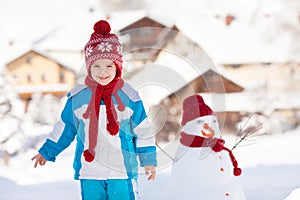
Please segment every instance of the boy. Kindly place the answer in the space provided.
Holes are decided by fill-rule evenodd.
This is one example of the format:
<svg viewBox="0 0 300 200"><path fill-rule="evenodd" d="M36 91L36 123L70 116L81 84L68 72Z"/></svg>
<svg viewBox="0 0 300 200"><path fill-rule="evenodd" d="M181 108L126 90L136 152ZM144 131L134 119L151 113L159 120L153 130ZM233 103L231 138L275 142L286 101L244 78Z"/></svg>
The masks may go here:
<svg viewBox="0 0 300 200"><path fill-rule="evenodd" d="M148 180L154 180L156 175L155 168L157 164L156 157L155 139L150 129L150 124L147 117L141 100L137 92L121 78L122 70L122 63L121 46L116 35L110 33L110 26L107 21L101 20L94 25L94 31L89 41L85 46L85 59L88 72L85 81L85 85L79 85L69 92L67 101L60 120L56 125L37 155L31 159L35 161L34 168L38 165L45 165L46 161L55 161L55 157L62 151L69 146L76 136L77 142L74 161L75 174L74 179L80 179L82 199L86 200L111 199L120 199L125 200L134 199L138 199L137 182L137 177L138 167L136 158L138 154L140 165L145 168L146 175L149 175Z"/></svg>

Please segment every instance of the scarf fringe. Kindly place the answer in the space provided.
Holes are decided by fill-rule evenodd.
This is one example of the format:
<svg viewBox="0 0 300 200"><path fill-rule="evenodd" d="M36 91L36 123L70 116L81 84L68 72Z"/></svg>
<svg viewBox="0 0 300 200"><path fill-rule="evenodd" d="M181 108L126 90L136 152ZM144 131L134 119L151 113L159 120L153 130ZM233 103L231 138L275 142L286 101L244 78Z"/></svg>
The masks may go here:
<svg viewBox="0 0 300 200"><path fill-rule="evenodd" d="M83 154L86 161L91 162L94 160L95 154L94 150L97 144L100 107L101 100L103 100L106 107L106 115L108 121L106 129L111 135L115 136L119 131L119 123L117 120L117 113L114 105L112 101L112 94L116 98L118 105L118 110L123 111L125 107L117 93L124 85L124 81L120 78L116 78L111 82L107 85L103 86L97 83L89 76L87 76L85 82L87 86L91 89L92 95L86 111L81 115L86 119L90 118L89 129L89 146L87 150L85 150Z"/></svg>

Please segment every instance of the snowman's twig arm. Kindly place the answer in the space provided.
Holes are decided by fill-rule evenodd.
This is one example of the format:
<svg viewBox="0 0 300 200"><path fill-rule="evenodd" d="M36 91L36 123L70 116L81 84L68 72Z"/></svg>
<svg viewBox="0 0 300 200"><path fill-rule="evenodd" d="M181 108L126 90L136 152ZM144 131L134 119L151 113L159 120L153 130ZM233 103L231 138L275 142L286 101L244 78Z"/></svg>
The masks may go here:
<svg viewBox="0 0 300 200"><path fill-rule="evenodd" d="M155 142L156 146L168 157L169 157L174 163L175 159L171 157L173 156L171 156L164 150L163 149L157 142Z"/></svg>
<svg viewBox="0 0 300 200"><path fill-rule="evenodd" d="M259 126L259 127L251 131L247 131L243 133L243 132L242 128L239 133L240 137L241 136L240 138L235 144L232 148L231 150L235 149L242 141L246 140L257 132L263 127L261 126Z"/></svg>
<svg viewBox="0 0 300 200"><path fill-rule="evenodd" d="M240 135L244 134L243 133L243 131L246 126L252 117L253 115L252 113L248 118L246 122L241 126L240 125L239 134Z"/></svg>

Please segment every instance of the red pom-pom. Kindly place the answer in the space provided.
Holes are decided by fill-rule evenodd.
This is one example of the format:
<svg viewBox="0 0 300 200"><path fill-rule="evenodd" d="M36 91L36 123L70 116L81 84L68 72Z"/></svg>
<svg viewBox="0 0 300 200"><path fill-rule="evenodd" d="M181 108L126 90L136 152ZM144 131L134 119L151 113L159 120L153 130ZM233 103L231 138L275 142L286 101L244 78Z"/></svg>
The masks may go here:
<svg viewBox="0 0 300 200"><path fill-rule="evenodd" d="M241 175L242 171L241 168L234 168L234 175L237 176Z"/></svg>
<svg viewBox="0 0 300 200"><path fill-rule="evenodd" d="M107 21L103 20L102 20L98 21L98 22L94 24L94 31L99 34L104 35L106 35L110 33L111 29L110 25Z"/></svg>
<svg viewBox="0 0 300 200"><path fill-rule="evenodd" d="M89 113L87 112L83 113L82 115L84 119L88 119L89 117Z"/></svg>
<svg viewBox="0 0 300 200"><path fill-rule="evenodd" d="M107 129L110 134L114 136L117 135L118 131L119 133L119 123L117 122L111 122L107 124Z"/></svg>
<svg viewBox="0 0 300 200"><path fill-rule="evenodd" d="M121 105L118 105L118 110L120 111L124 111L125 110L125 106L123 104L119 104Z"/></svg>
<svg viewBox="0 0 300 200"><path fill-rule="evenodd" d="M93 161L95 157L95 153L93 149L91 153L90 150L85 150L83 153L84 157L87 162L92 162Z"/></svg>

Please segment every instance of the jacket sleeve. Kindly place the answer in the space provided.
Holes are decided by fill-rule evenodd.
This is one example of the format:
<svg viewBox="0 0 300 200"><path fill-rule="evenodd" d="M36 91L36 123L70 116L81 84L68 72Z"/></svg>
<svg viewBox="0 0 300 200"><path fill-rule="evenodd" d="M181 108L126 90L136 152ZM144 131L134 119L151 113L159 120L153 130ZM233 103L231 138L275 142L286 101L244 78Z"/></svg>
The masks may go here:
<svg viewBox="0 0 300 200"><path fill-rule="evenodd" d="M43 145L39 150L39 152L46 160L51 161L55 161L56 156L69 146L72 142L77 132L76 130L77 124L77 120L73 113L72 104L72 98L69 98L67 101L65 106L61 114L61 118L60 119L54 127L52 131Z"/></svg>
<svg viewBox="0 0 300 200"><path fill-rule="evenodd" d="M132 122L132 128L135 135L134 141L136 150L136 152L139 156L140 164L143 167L148 165L152 165L157 166L156 153L155 138L153 133L151 129L151 125L145 111L142 101L141 100L132 103L133 113L131 118Z"/></svg>

